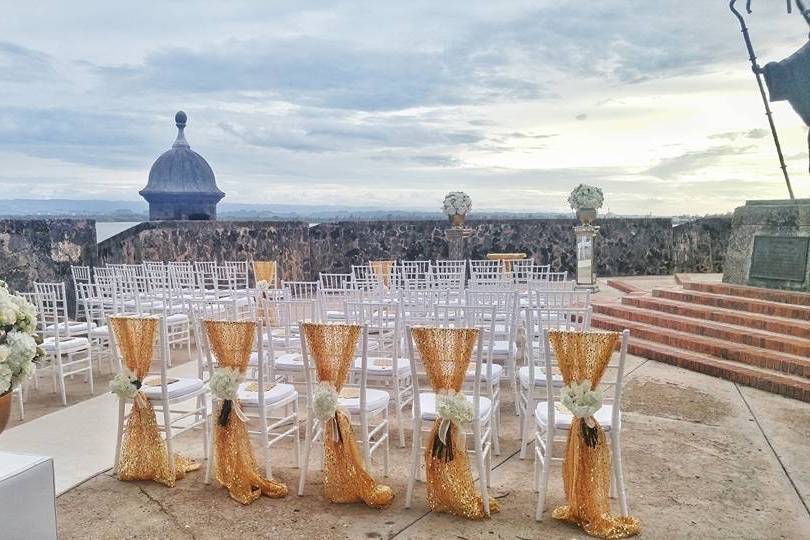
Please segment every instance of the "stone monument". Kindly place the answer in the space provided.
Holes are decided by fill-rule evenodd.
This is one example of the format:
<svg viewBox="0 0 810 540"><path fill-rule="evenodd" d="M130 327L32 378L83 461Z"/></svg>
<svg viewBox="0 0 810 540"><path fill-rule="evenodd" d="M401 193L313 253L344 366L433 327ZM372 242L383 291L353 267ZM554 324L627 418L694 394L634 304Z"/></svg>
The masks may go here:
<svg viewBox="0 0 810 540"><path fill-rule="evenodd" d="M187 123L187 115L181 110L175 116L178 133L172 148L160 156L151 167L147 186L138 193L148 201L150 210L150 220L216 220L216 205L226 194L217 188L214 172L205 159L191 149L183 134Z"/></svg>
<svg viewBox="0 0 810 540"><path fill-rule="evenodd" d="M782 200L748 200L744 206L735 209L724 267L723 281L729 283L802 291L810 291L810 263L807 256L810 246L810 199L795 199L768 101L786 100L810 127L810 43L806 44L786 60L768 63L763 69L759 66L744 19L734 6L737 0L731 0L730 9L739 22L753 71L756 77L790 199ZM803 3L797 0L796 4L806 21L810 24L810 10L805 9ZM749 1L747 8L751 13Z"/></svg>

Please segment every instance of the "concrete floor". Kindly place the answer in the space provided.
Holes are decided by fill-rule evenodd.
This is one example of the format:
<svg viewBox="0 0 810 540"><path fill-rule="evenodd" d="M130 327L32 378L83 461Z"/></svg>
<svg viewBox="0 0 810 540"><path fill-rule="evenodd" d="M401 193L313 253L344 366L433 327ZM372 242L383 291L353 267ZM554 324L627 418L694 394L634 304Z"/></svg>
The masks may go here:
<svg viewBox="0 0 810 540"><path fill-rule="evenodd" d="M644 538L810 538L810 447L810 405L655 362L632 358L624 401L623 449L631 514L641 519ZM424 485L418 484L413 508L404 509L407 450L392 445L392 471L387 481L398 494L391 508L377 511L359 504L337 505L325 501L320 490L320 471L310 471L305 497L292 494L282 501L263 498L246 507L230 499L224 489L214 484L205 486L202 472L192 473L172 489L150 482L119 482L106 471L57 498L60 538L280 538L585 538L579 528L547 518L543 523L534 522L533 461L518 459L517 422L505 402L502 433L502 455L494 460L493 494L500 499L502 511L485 522L473 522L428 511L424 499ZM294 487L300 472L293 467L292 444L284 444L274 451L275 477ZM202 458L202 434L192 433L181 437L181 449L191 457ZM559 465L550 482L548 508L564 503ZM375 459L374 474L381 475L381 459Z"/></svg>

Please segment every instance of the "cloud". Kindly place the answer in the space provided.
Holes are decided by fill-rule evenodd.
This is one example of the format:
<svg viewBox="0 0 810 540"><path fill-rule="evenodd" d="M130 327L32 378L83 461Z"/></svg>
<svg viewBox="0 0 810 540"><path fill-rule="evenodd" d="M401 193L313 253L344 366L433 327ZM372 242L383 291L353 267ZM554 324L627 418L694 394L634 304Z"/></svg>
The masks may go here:
<svg viewBox="0 0 810 540"><path fill-rule="evenodd" d="M659 163L642 173L665 180L675 179L682 175L689 174L717 163L725 157L748 153L754 146L739 147L726 145L715 146L702 150L691 151L672 157L661 159Z"/></svg>
<svg viewBox="0 0 810 540"><path fill-rule="evenodd" d="M708 139L719 139L733 141L739 139L749 139L753 140L760 139L770 136L770 131L762 128L756 128L751 130L741 131L734 131L718 133L709 135Z"/></svg>

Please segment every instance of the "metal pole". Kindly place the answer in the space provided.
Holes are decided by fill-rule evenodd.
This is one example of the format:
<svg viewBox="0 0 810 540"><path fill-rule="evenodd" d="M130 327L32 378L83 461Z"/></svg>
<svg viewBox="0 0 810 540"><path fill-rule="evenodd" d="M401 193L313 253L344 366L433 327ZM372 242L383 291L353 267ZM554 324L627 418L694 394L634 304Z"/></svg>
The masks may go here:
<svg viewBox="0 0 810 540"><path fill-rule="evenodd" d="M738 20L740 24L742 34L749 54L749 58L754 72L769 124L777 152L780 164L789 194L791 200L795 199L783 155L775 125L762 79L762 71L757 61L749 34L747 26L742 16L735 7L736 0L731 0L728 7ZM749 0L747 7L747 12L751 13Z"/></svg>

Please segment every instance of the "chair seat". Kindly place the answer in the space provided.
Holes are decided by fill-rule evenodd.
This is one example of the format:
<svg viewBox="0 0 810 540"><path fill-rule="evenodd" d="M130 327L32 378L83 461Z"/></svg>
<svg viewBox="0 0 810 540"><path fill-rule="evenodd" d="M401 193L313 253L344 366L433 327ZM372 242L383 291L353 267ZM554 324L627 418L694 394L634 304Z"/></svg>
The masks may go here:
<svg viewBox="0 0 810 540"><path fill-rule="evenodd" d="M59 338L59 350L61 354L71 353L81 351L89 347L89 339L85 337L79 337L73 336L71 337ZM55 338L51 337L44 339L42 345L44 351L48 353L54 353L57 349L57 342Z"/></svg>
<svg viewBox="0 0 810 540"><path fill-rule="evenodd" d="M191 394L203 388L203 381L196 378L168 378L174 382L167 384L167 394L169 399L177 398L186 395ZM162 394L161 386L159 385L145 385L140 388L150 399L161 398Z"/></svg>
<svg viewBox="0 0 810 540"><path fill-rule="evenodd" d="M487 365L483 364L481 367L481 371L480 376L482 381L487 381L487 382L500 380L503 370L503 366L493 363L491 369L491 376L488 376L487 369ZM466 374L465 381L473 381L475 377L475 366L471 365Z"/></svg>
<svg viewBox="0 0 810 540"><path fill-rule="evenodd" d="M101 325L91 329L89 333L90 337L95 338L110 338L110 328L106 325Z"/></svg>
<svg viewBox="0 0 810 540"><path fill-rule="evenodd" d="M387 391L382 390L366 388L366 411L373 411L387 408L390 397ZM338 401L338 405L351 413L358 413L360 410L360 398L345 398L339 397Z"/></svg>
<svg viewBox="0 0 810 540"><path fill-rule="evenodd" d="M190 322L189 316L183 313L176 313L166 317L166 321L168 325L183 324Z"/></svg>
<svg viewBox="0 0 810 540"><path fill-rule="evenodd" d="M546 377L545 368L537 366L534 371L535 386L546 386ZM522 386L527 387L529 386L529 367L523 367L518 370L518 378ZM562 376L559 374L554 373L552 376L552 385L555 387L560 387L564 386L564 382Z"/></svg>
<svg viewBox="0 0 810 540"><path fill-rule="evenodd" d="M325 314L327 320L342 320L345 318L345 314L343 311L331 310L327 310Z"/></svg>
<svg viewBox="0 0 810 540"><path fill-rule="evenodd" d="M67 321L56 324L58 325L52 324L46 326L46 333L52 333L58 328L59 334L68 334L72 335L77 334L86 334L89 326L89 328L93 328L98 325L93 322Z"/></svg>
<svg viewBox="0 0 810 540"><path fill-rule="evenodd" d="M280 383L274 385L272 388L264 392L264 400L265 406L284 401L288 398L294 397L297 398L298 393L293 385ZM238 399L243 405L254 406L258 405L259 401L259 396L258 391L251 391L247 389L249 382L241 383L238 393Z"/></svg>
<svg viewBox="0 0 810 540"><path fill-rule="evenodd" d="M392 361L391 357L386 358L380 357L369 357L367 360L367 365L366 370L369 375L388 375L392 374L393 366L391 365ZM403 374L409 373L411 369L410 362L408 358L399 358L397 362L397 369L398 373ZM362 369L362 358L356 358L354 361L354 369L358 370ZM389 365L378 365L377 361L387 362Z"/></svg>
<svg viewBox="0 0 810 540"><path fill-rule="evenodd" d="M493 355L501 356L505 356L509 354L512 348L510 342L506 340L494 340L492 346L492 351ZM484 349L486 353L486 348L484 348Z"/></svg>
<svg viewBox="0 0 810 540"><path fill-rule="evenodd" d="M439 417L436 410L436 393L420 393L419 398L421 416L423 420L434 420ZM489 398L481 396L479 399L479 419L484 420L489 416L491 409L491 401ZM473 403L473 396L465 395L466 399L471 403Z"/></svg>
<svg viewBox="0 0 810 540"><path fill-rule="evenodd" d="M302 355L299 353L287 353L281 355L275 359L274 365L276 370L289 371L303 371L304 367Z"/></svg>
<svg viewBox="0 0 810 540"><path fill-rule="evenodd" d="M613 408L612 404L605 404L598 410L594 416L605 431L610 431L612 424L612 420ZM568 430L571 428L573 417L572 413L562 412L559 406L555 410L555 429ZM548 423L548 401L542 401L537 404L535 411L535 419L538 425L544 428ZM619 418L621 418L621 411L619 411Z"/></svg>

